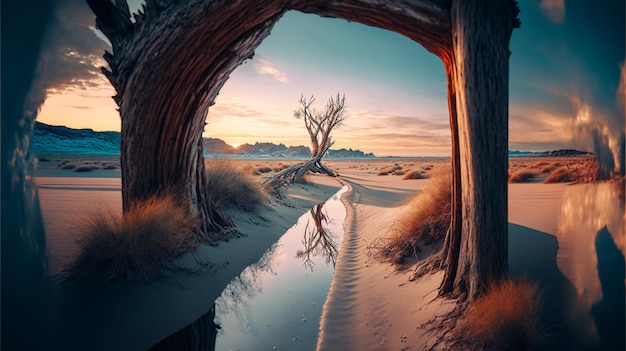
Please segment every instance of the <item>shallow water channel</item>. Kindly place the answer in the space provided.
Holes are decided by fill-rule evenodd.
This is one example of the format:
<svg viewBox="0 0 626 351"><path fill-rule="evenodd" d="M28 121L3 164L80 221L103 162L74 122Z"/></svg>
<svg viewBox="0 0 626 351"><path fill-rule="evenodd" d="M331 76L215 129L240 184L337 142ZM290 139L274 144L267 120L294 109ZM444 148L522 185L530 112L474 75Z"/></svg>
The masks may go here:
<svg viewBox="0 0 626 351"><path fill-rule="evenodd" d="M331 284L335 264L343 237L346 210L339 198L349 189L345 186L328 200L307 211L257 262L247 268L226 287L212 309L193 323L156 345L155 349L238 350L314 350L316 346L322 309Z"/></svg>

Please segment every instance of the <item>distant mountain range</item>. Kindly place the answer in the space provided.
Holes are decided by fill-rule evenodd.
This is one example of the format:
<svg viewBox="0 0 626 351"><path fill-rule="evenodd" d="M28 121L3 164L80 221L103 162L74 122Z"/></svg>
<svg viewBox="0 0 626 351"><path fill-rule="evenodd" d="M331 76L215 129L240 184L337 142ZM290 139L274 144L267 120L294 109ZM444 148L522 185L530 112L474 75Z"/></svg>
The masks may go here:
<svg viewBox="0 0 626 351"><path fill-rule="evenodd" d="M88 155L119 155L121 136L120 132L97 132L90 129L74 129L63 126L54 126L35 122L34 136L31 142L31 150L36 154L65 154ZM311 154L310 149L305 146L288 146L265 142L258 142L254 144L243 144L236 148L217 138L203 138L203 149L206 156L236 157L247 158L275 158L304 159L309 158ZM351 149L328 150L327 158L375 158L374 154Z"/></svg>
<svg viewBox="0 0 626 351"><path fill-rule="evenodd" d="M87 155L119 155L121 137L120 132L97 132L90 129L74 129L63 126L54 126L35 122L34 136L31 142L31 150L36 154L64 154ZM206 156L212 156L238 158L273 158L306 159L311 155L309 147L303 146L288 146L266 142L258 142L254 144L243 144L236 148L217 138L203 138L203 149ZM562 150L538 152L522 151L509 151L509 157L569 157L590 154L582 151L568 149ZM365 153L359 150L347 149L329 150L327 158L372 158L377 157L372 153Z"/></svg>
<svg viewBox="0 0 626 351"><path fill-rule="evenodd" d="M509 150L508 154L510 158L511 157L569 157L586 155L590 155L593 153L571 149L562 149L560 150L547 151L537 152L525 151Z"/></svg>

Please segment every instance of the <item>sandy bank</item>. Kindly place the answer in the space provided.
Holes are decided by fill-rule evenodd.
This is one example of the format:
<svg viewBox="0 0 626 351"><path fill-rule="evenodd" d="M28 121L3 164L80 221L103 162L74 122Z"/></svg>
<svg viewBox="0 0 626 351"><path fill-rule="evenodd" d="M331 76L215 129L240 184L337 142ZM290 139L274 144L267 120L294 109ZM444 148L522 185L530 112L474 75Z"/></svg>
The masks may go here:
<svg viewBox="0 0 626 351"><path fill-rule="evenodd" d="M192 275L174 274L171 280L158 281L150 284L119 284L96 290L86 290L60 283L58 278L53 276L54 292L50 302L52 312L45 328L52 328L50 334L55 339L50 341L51 349L130 350L146 349L206 313L231 279L239 274L244 268L253 263L290 227L294 224L299 216L315 205L326 200L340 189L341 184L334 179L312 176L313 184L292 186L283 200L273 201L255 214L242 211L230 210L226 211L236 224L238 229L247 236L216 246L202 246L197 251L178 260L176 264L184 267L197 268L197 260L209 265L206 272ZM115 212L121 212L121 197L119 191L119 179L95 178L52 178L37 178L47 236L49 254L55 273L59 272L67 255L72 254L76 247L71 237L72 225L76 220L92 211L109 210Z"/></svg>

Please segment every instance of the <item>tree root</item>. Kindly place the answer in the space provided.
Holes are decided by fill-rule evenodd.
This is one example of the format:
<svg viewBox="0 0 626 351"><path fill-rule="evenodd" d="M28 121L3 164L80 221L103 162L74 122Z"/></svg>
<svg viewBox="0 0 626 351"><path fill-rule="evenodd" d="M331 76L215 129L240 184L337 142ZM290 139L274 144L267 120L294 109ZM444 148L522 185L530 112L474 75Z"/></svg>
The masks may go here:
<svg viewBox="0 0 626 351"><path fill-rule="evenodd" d="M431 273L445 268L445 263L442 252L434 254L419 262L417 266L412 274L409 278L409 281L413 281L423 276L428 273Z"/></svg>

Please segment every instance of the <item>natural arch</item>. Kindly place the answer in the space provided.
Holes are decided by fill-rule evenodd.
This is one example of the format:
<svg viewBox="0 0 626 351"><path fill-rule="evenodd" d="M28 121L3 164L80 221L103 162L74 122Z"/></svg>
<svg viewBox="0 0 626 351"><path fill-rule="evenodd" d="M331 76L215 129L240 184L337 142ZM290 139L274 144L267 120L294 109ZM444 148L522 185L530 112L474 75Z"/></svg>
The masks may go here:
<svg viewBox="0 0 626 351"><path fill-rule="evenodd" d="M508 44L512 28L517 25L517 7L514 1L454 0L398 1L391 3L362 0L265 0L233 1L185 0L150 0L133 22L125 0L86 0L96 15L97 26L111 41L114 52L103 55L111 69L102 69L117 91L115 98L122 121L122 193L124 210L128 209L131 202L171 190L180 191L184 201L203 221L201 232L206 240L217 240L222 228L230 226L229 220L220 215L206 195L201 139L207 112L231 72L253 53L281 16L290 9L323 16L341 18L397 32L417 42L442 59L447 73L453 145L455 180L455 208L451 230L450 252L461 252L447 256L452 260L448 270L455 289L476 296L484 282L506 275L507 200L506 193L508 126ZM458 275L454 260L459 262Z"/></svg>

